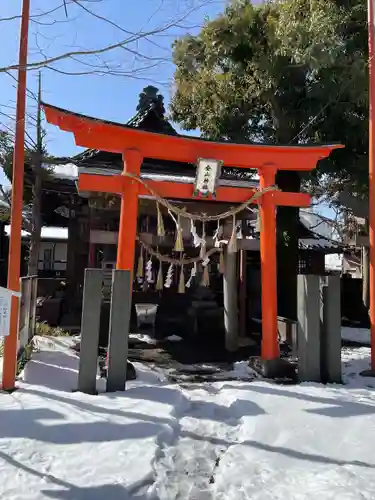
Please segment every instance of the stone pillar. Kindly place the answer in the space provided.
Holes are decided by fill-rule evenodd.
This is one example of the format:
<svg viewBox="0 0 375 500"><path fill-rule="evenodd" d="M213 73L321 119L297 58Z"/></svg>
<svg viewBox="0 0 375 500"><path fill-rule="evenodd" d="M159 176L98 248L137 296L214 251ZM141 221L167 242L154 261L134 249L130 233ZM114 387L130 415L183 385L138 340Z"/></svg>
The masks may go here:
<svg viewBox="0 0 375 500"><path fill-rule="evenodd" d="M225 247L224 254L224 263L225 263L223 279L224 305L224 316L225 338L225 344L228 351L233 352L238 349L238 314L237 291L237 252L228 252L227 246Z"/></svg>
<svg viewBox="0 0 375 500"><path fill-rule="evenodd" d="M127 369L128 345L130 318L132 295L132 271L128 270L114 270L113 272L109 334L108 361L107 386L107 392L125 391Z"/></svg>
<svg viewBox="0 0 375 500"><path fill-rule="evenodd" d="M321 308L320 285L320 277L315 275L298 275L297 315L298 319L297 330L298 357L299 359L298 374L300 382L306 381L317 382L321 382L320 327L320 312Z"/></svg>
<svg viewBox="0 0 375 500"><path fill-rule="evenodd" d="M80 357L78 383L78 390L88 394L96 394L96 383L97 371L100 318L102 293L101 294L102 282L102 273L100 269L85 269L85 275L83 297L81 332Z"/></svg>
<svg viewBox="0 0 375 500"><path fill-rule="evenodd" d="M341 362L341 283L340 276L328 276L322 278L321 287L322 300L321 311L321 354L322 376L322 381L329 383L342 383Z"/></svg>

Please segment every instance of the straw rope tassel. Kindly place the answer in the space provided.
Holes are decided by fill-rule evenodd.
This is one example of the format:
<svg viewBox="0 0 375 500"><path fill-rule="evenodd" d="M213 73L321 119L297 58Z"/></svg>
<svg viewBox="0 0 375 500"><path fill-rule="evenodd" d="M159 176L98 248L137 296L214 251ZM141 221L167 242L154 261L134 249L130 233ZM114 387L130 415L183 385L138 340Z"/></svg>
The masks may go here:
<svg viewBox="0 0 375 500"><path fill-rule="evenodd" d="M184 294L185 292L185 282L184 271L184 267L182 264L181 268L179 282L178 289L178 293L180 294Z"/></svg>
<svg viewBox="0 0 375 500"><path fill-rule="evenodd" d="M218 220L217 223L217 228L215 232L213 237L214 241L214 246L218 248L219 246L220 248L220 240L222 231L221 230L220 220Z"/></svg>
<svg viewBox="0 0 375 500"><path fill-rule="evenodd" d="M163 218L160 208L160 204L157 202L156 206L157 208L157 236L161 238L164 238L165 236L165 230Z"/></svg>
<svg viewBox="0 0 375 500"><path fill-rule="evenodd" d="M163 290L164 283L163 280L162 263L163 262L159 261L159 266L156 285L156 290L160 291Z"/></svg>
<svg viewBox="0 0 375 500"><path fill-rule="evenodd" d="M233 215L233 223L232 234L230 240L228 244L228 251L229 253L233 253L237 252L237 228L236 217L237 216Z"/></svg>
<svg viewBox="0 0 375 500"><path fill-rule="evenodd" d="M141 247L138 261L136 277L139 278L143 278L144 274L143 275L144 269L143 270L144 265L143 252L143 247Z"/></svg>
<svg viewBox="0 0 375 500"><path fill-rule="evenodd" d="M205 259L206 253L206 229L205 222L202 222L202 237L201 244L200 255L201 259Z"/></svg>
<svg viewBox="0 0 375 500"><path fill-rule="evenodd" d="M178 215L176 227L176 240L175 242L174 251L178 252L182 252L184 251L183 240L182 230L181 221L181 217L182 216Z"/></svg>

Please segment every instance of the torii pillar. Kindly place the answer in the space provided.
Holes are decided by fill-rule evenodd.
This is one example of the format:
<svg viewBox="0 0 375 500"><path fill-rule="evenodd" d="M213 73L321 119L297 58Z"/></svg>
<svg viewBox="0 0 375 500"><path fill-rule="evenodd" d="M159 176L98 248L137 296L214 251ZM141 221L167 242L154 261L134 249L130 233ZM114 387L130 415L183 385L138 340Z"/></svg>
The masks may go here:
<svg viewBox="0 0 375 500"><path fill-rule="evenodd" d="M143 131L116 123L102 121L52 106L43 104L47 121L58 126L63 130L74 133L76 144L83 147L123 154L124 172L140 176L142 162L144 158L162 159L195 164L198 158L214 158L222 161L224 166L256 169L260 177L260 189L274 187L277 170L310 171L314 169L318 161L329 156L332 150L343 146L338 145L316 146L270 146L224 143L218 143L190 137L170 136ZM260 205L261 228L262 326L262 359L266 361L276 360L279 356L277 328L277 279L276 256L276 206L308 207L310 203L310 195L303 193L292 193L276 191L268 191L254 202ZM117 268L133 271L138 209L138 198L150 194L146 187L135 180L123 175L104 175L102 170L100 174L80 174L79 179L79 190L111 193L121 195L120 231L118 241ZM162 197L169 199L194 199L194 185L167 181L162 182L147 180L147 185ZM237 204L243 203L251 198L256 190L252 188L243 188L219 186L216 192L215 201Z"/></svg>

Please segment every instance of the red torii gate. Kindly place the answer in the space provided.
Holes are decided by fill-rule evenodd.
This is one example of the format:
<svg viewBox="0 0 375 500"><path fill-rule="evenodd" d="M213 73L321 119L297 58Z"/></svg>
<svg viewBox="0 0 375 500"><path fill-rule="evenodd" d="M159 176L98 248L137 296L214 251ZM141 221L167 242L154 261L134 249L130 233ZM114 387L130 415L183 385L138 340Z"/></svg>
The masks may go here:
<svg viewBox="0 0 375 500"><path fill-rule="evenodd" d="M319 160L328 157L333 149L343 147L339 145L313 146L271 146L224 143L217 143L196 138L163 135L139 130L113 122L109 122L78 114L43 103L47 121L65 131L74 133L75 141L78 146L123 154L124 172L139 176L142 163L144 158L162 159L195 164L198 158L210 158L221 160L224 166L257 169L260 177L260 189L272 187L275 183L275 177L278 170L307 171L313 170ZM309 194L268 191L255 202L259 204L262 224L260 235L262 291L262 359L271 360L279 357L277 329L277 279L276 256L276 222L275 209L277 205L300 207L307 207L311 204ZM117 268L133 272L138 210L138 197L150 194L143 185L127 176L111 175L80 174L78 187L80 191L92 191L112 193L121 195L121 206L117 256ZM147 185L162 197L172 199L194 199L194 185L147 180ZM218 186L214 201L233 203L242 203L251 198L255 191L254 189Z"/></svg>

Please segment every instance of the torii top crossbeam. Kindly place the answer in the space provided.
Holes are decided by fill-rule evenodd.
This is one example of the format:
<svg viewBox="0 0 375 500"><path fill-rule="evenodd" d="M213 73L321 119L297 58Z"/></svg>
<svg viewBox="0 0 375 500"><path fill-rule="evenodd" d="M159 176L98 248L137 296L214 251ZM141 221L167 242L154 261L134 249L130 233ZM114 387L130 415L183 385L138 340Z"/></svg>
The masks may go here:
<svg viewBox="0 0 375 500"><path fill-rule="evenodd" d="M199 158L210 158L222 161L224 166L255 169L259 172L261 189L272 187L275 183L275 177L278 170L301 171L310 171L314 169L318 161L329 156L332 150L343 146L337 145L315 146L270 146L226 143L221 143L190 137L162 135L78 114L43 103L47 121L68 132L73 132L76 144L83 147L123 154L124 172L139 177L143 158L161 159L195 164ZM276 231L275 206L281 205L309 207L310 197L306 194L269 191L258 199L262 223L261 228L262 324L262 357L266 360L276 359L279 355L277 335ZM138 207L138 196L145 194L140 184L128 177L120 175L103 175L81 174L79 180L79 190L117 193L122 196L118 244L117 267L133 271ZM193 197L193 185L168 182L147 181L148 185L161 196L166 198L189 199ZM215 200L234 203L240 203L250 199L255 189L222 186L217 189Z"/></svg>

